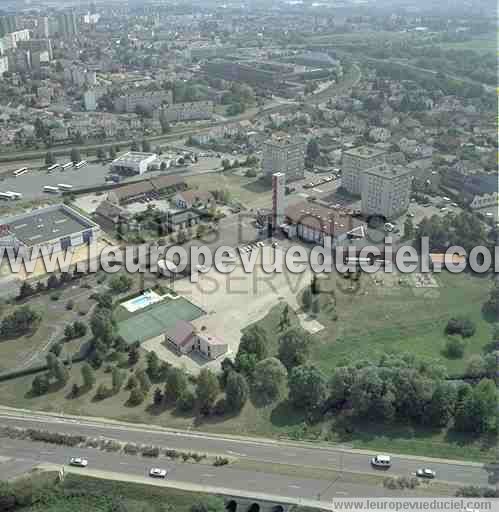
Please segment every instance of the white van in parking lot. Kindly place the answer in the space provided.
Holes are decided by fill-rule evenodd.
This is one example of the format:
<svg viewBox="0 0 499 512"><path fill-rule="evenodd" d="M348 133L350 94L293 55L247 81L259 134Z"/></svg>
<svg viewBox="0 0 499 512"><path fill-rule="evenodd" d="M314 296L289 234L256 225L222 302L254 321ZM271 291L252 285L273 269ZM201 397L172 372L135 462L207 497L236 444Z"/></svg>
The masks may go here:
<svg viewBox="0 0 499 512"><path fill-rule="evenodd" d="M371 464L376 467L381 468L389 468L391 465L391 457L388 455L377 455L371 459Z"/></svg>

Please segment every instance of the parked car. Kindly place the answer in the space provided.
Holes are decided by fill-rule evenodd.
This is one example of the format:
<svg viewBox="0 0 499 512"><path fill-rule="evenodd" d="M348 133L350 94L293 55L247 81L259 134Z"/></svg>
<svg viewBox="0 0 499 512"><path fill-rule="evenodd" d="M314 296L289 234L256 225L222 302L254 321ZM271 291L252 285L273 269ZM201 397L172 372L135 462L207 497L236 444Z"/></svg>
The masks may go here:
<svg viewBox="0 0 499 512"><path fill-rule="evenodd" d="M88 465L88 460L84 458L78 457L71 457L69 464L72 466L81 467L87 467Z"/></svg>
<svg viewBox="0 0 499 512"><path fill-rule="evenodd" d="M436 472L428 468L417 469L416 475L419 477L431 479L434 479L436 476Z"/></svg>
<svg viewBox="0 0 499 512"><path fill-rule="evenodd" d="M165 469L157 468L151 468L149 472L149 476L153 478L166 478L167 474L167 472Z"/></svg>
<svg viewBox="0 0 499 512"><path fill-rule="evenodd" d="M376 467L377 468L389 468L391 465L391 458L389 455L385 455L379 454L372 458L371 461L372 466Z"/></svg>

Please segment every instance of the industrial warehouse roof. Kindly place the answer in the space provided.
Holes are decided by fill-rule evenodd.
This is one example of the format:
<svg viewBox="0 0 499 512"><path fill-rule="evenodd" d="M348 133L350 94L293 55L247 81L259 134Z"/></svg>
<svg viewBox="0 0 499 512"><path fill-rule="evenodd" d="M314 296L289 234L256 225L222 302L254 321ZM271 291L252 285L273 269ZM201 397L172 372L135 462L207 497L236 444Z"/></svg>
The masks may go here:
<svg viewBox="0 0 499 512"><path fill-rule="evenodd" d="M152 157L156 158L156 154L152 153L138 152L128 152L121 155L114 160L113 159L112 165L116 164L127 163L138 163L144 160L152 159Z"/></svg>
<svg viewBox="0 0 499 512"><path fill-rule="evenodd" d="M42 244L52 240L58 239L76 234L96 226L96 224L69 207L63 204L40 209L18 216L0 220L0 223L9 227L9 232L28 247L38 244Z"/></svg>

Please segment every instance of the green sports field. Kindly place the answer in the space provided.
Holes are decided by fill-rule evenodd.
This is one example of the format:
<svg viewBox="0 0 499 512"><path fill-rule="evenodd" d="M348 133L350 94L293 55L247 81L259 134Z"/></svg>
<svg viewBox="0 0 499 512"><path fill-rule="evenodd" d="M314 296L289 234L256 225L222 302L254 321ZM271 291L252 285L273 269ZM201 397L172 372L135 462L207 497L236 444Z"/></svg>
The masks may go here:
<svg viewBox="0 0 499 512"><path fill-rule="evenodd" d="M191 321L201 316L206 312L183 297L179 298L158 303L136 313L121 321L118 320L118 330L120 335L124 338L127 343L132 343L136 341L142 342L159 335L169 328L173 327L178 320Z"/></svg>

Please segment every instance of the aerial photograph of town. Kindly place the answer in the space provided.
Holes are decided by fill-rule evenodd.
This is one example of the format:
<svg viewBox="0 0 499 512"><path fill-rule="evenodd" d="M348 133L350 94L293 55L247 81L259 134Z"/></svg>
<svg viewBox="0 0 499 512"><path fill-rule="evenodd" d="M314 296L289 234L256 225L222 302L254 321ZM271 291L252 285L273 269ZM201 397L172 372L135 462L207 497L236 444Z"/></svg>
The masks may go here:
<svg viewBox="0 0 499 512"><path fill-rule="evenodd" d="M0 0L0 512L449 512L499 512L499 227L497 3L488 0L46 0Z"/></svg>

